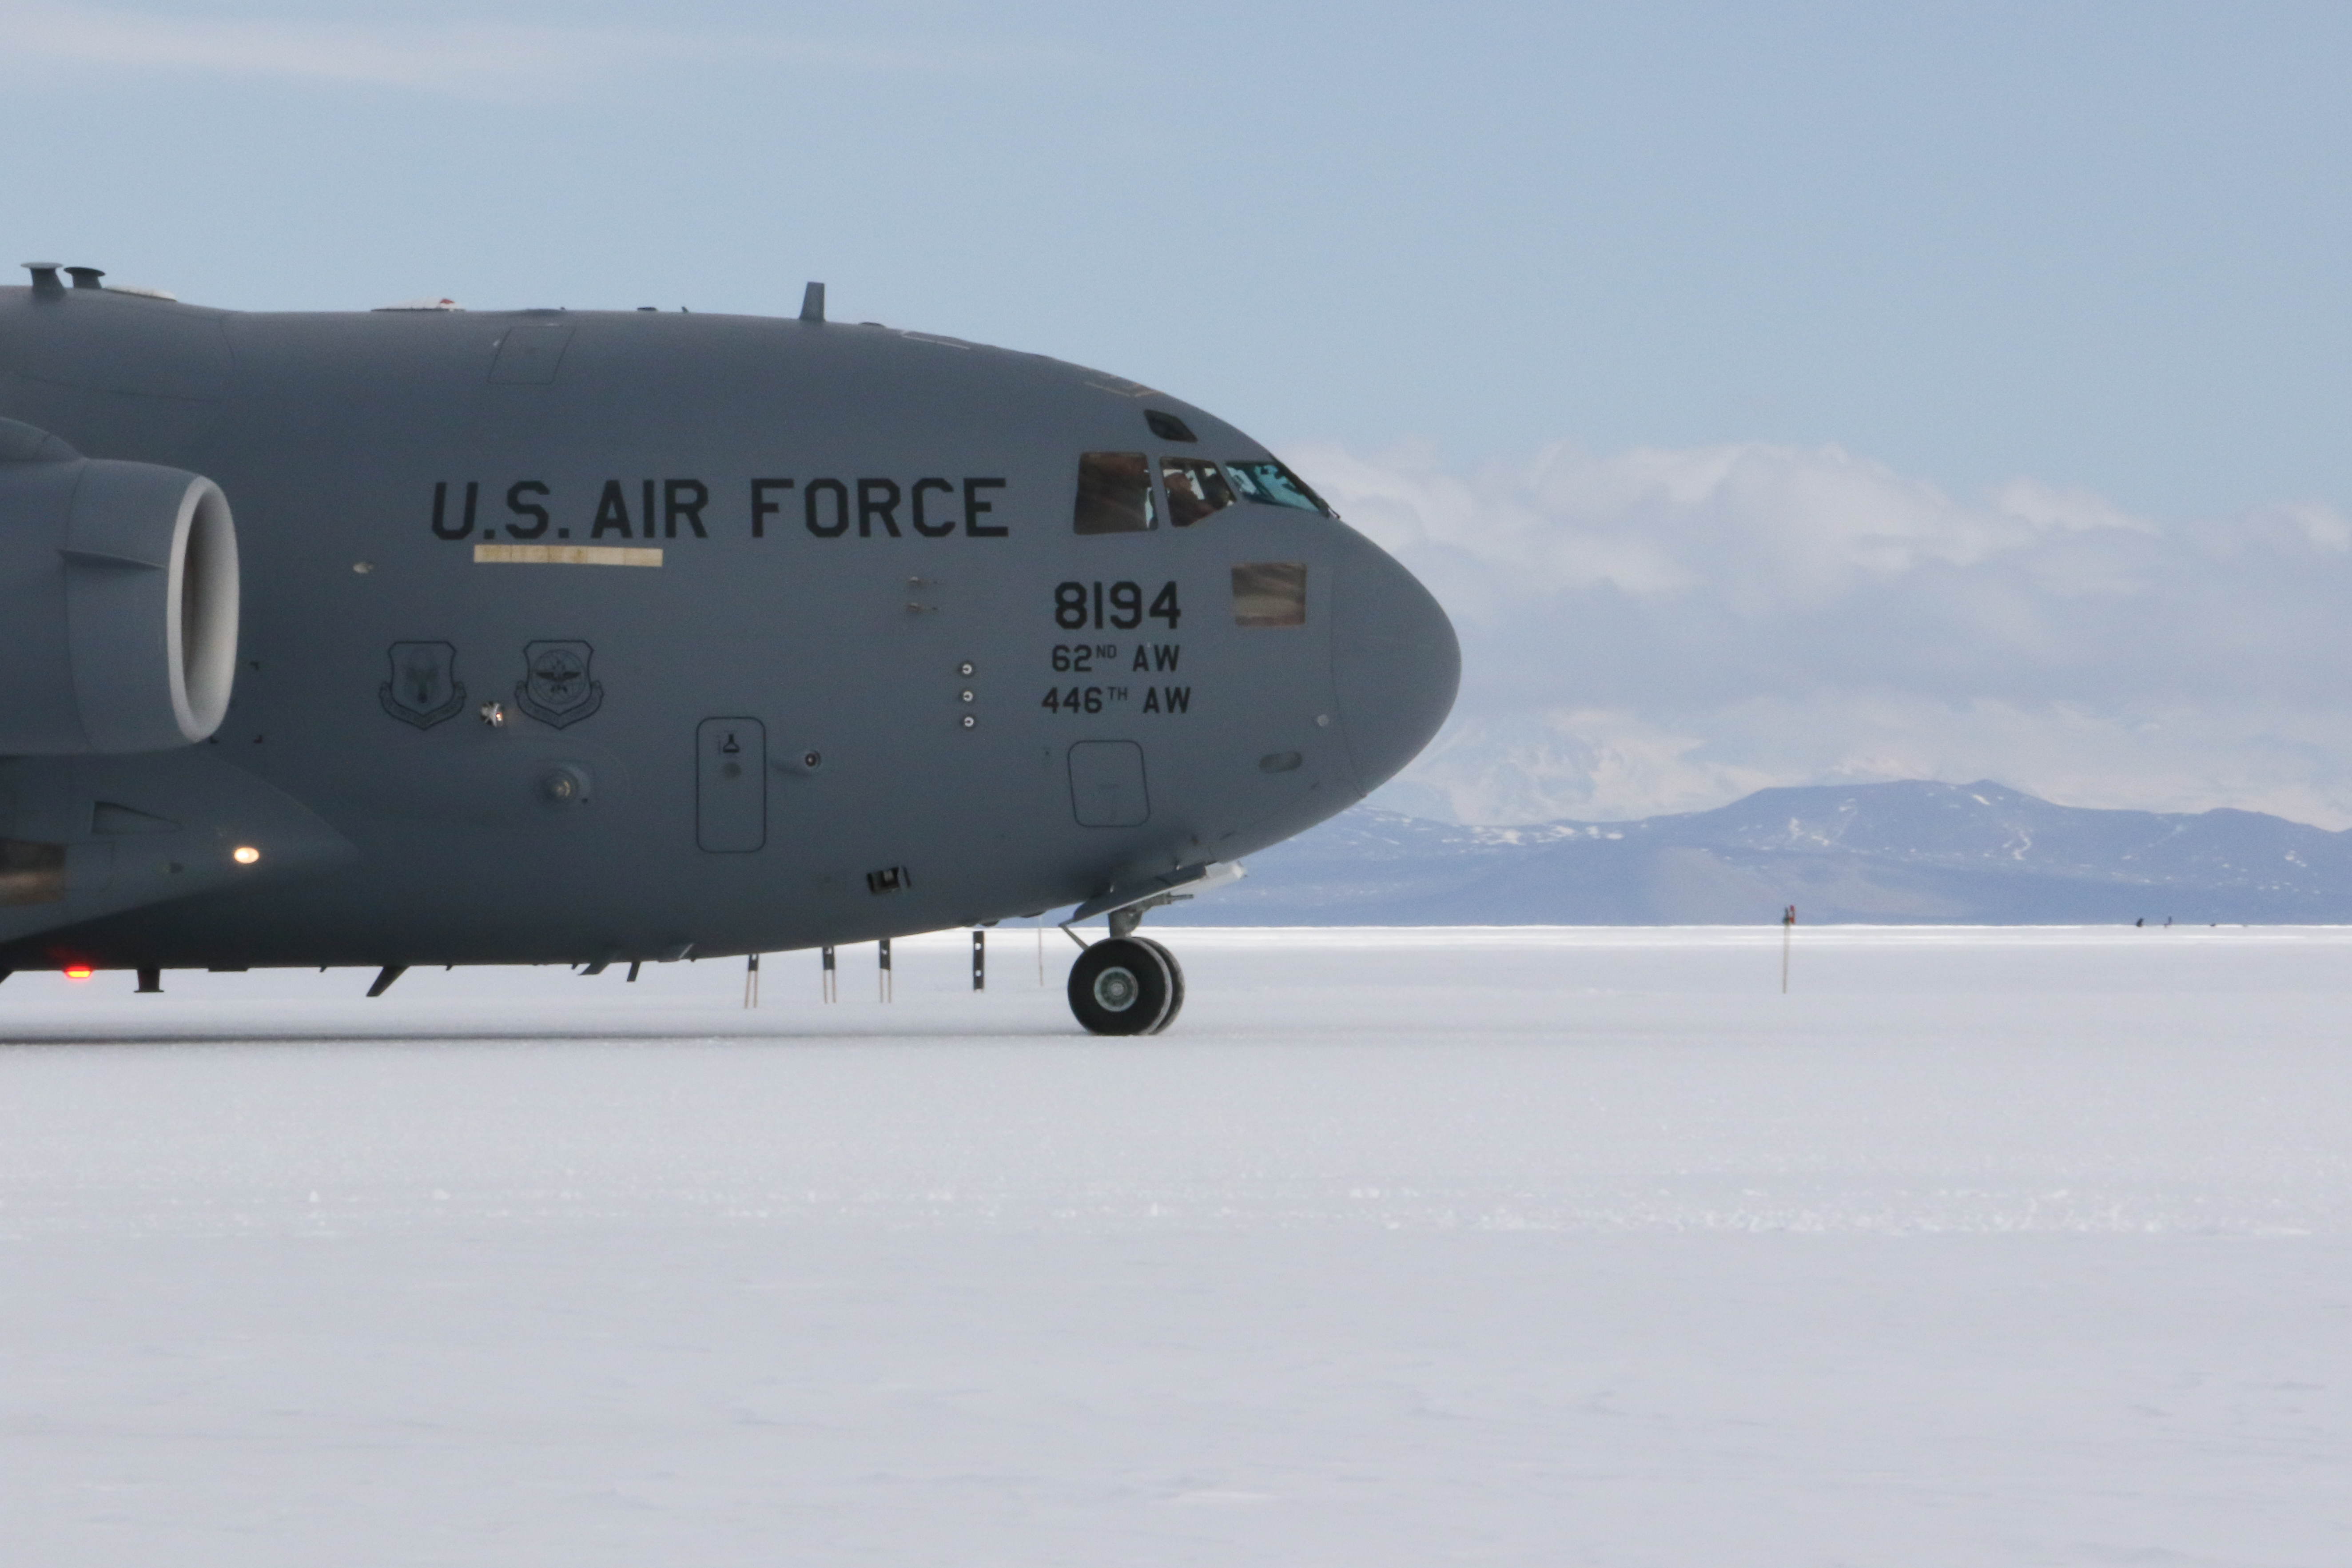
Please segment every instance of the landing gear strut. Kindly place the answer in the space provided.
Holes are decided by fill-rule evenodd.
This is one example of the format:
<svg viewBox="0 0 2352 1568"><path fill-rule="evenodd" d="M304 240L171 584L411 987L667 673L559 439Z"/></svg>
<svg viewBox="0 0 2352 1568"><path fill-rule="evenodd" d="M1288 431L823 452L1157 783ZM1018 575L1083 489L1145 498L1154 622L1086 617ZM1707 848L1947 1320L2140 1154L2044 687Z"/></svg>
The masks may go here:
<svg viewBox="0 0 2352 1568"><path fill-rule="evenodd" d="M1072 964L1066 992L1074 1016L1089 1031L1097 1034L1131 1036L1159 1033L1175 1020L1185 996L1181 968L1168 950L1155 941L1130 935L1119 935L1088 945Z"/></svg>

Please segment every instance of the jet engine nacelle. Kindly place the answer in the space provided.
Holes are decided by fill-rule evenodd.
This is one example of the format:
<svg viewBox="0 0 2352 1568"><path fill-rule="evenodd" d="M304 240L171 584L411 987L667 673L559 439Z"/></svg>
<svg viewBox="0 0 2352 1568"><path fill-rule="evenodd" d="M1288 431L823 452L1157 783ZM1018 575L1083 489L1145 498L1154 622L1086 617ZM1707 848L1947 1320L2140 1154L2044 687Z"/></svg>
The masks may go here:
<svg viewBox="0 0 2352 1568"><path fill-rule="evenodd" d="M28 426L0 419L0 756L148 752L189 745L208 739L225 717L234 681L239 616L239 571L233 520L221 489L198 474L145 463L84 458L62 440Z"/></svg>

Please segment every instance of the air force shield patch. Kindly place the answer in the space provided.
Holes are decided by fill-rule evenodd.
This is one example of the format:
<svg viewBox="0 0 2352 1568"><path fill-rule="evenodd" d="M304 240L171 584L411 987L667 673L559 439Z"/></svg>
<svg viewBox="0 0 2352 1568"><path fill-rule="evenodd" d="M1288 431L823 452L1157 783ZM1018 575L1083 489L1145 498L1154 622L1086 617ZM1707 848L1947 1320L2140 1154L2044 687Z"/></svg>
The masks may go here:
<svg viewBox="0 0 2352 1568"><path fill-rule="evenodd" d="M466 688L454 678L455 647L444 641L409 641L394 643L389 647L390 679L380 687L380 701L389 715L421 729L428 729L458 714L466 700Z"/></svg>
<svg viewBox="0 0 2352 1568"><path fill-rule="evenodd" d="M526 678L515 688L518 705L530 716L560 730L589 717L600 709L604 689L591 678L592 645L579 640L534 641L525 647Z"/></svg>

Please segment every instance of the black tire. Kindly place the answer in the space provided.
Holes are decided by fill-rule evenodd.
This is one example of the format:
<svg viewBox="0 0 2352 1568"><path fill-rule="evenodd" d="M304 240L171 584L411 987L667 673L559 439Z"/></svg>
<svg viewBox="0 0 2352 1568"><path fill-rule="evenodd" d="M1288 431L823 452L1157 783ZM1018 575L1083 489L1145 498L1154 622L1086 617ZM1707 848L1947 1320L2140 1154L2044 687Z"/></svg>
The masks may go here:
<svg viewBox="0 0 2352 1568"><path fill-rule="evenodd" d="M1073 1015L1090 1033L1129 1037L1150 1033L1166 1020L1174 989L1168 962L1157 947L1130 938L1112 938L1089 945L1072 964L1066 992Z"/></svg>
<svg viewBox="0 0 2352 1568"><path fill-rule="evenodd" d="M1156 1034L1165 1032L1175 1022L1182 1008L1185 998L1185 981L1181 964L1166 946L1152 939L1138 937L1134 939L1153 948L1166 963L1171 979L1171 999L1165 1014L1150 1032Z"/></svg>

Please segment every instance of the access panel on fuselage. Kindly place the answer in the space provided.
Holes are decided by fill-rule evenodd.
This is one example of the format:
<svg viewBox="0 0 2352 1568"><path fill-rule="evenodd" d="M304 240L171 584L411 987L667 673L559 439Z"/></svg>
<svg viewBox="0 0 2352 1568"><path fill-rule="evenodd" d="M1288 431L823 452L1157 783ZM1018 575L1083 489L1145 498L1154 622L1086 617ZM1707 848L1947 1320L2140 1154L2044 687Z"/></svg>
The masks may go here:
<svg viewBox="0 0 2352 1568"><path fill-rule="evenodd" d="M1140 826L1150 818L1150 807L1142 747L1135 742L1120 740L1078 742L1069 748L1067 763L1074 812L1080 826L1119 827Z"/></svg>
<svg viewBox="0 0 2352 1568"><path fill-rule="evenodd" d="M697 839L701 850L717 853L750 853L764 847L766 837L766 773L764 725L752 718L712 718L698 724L697 739Z"/></svg>

